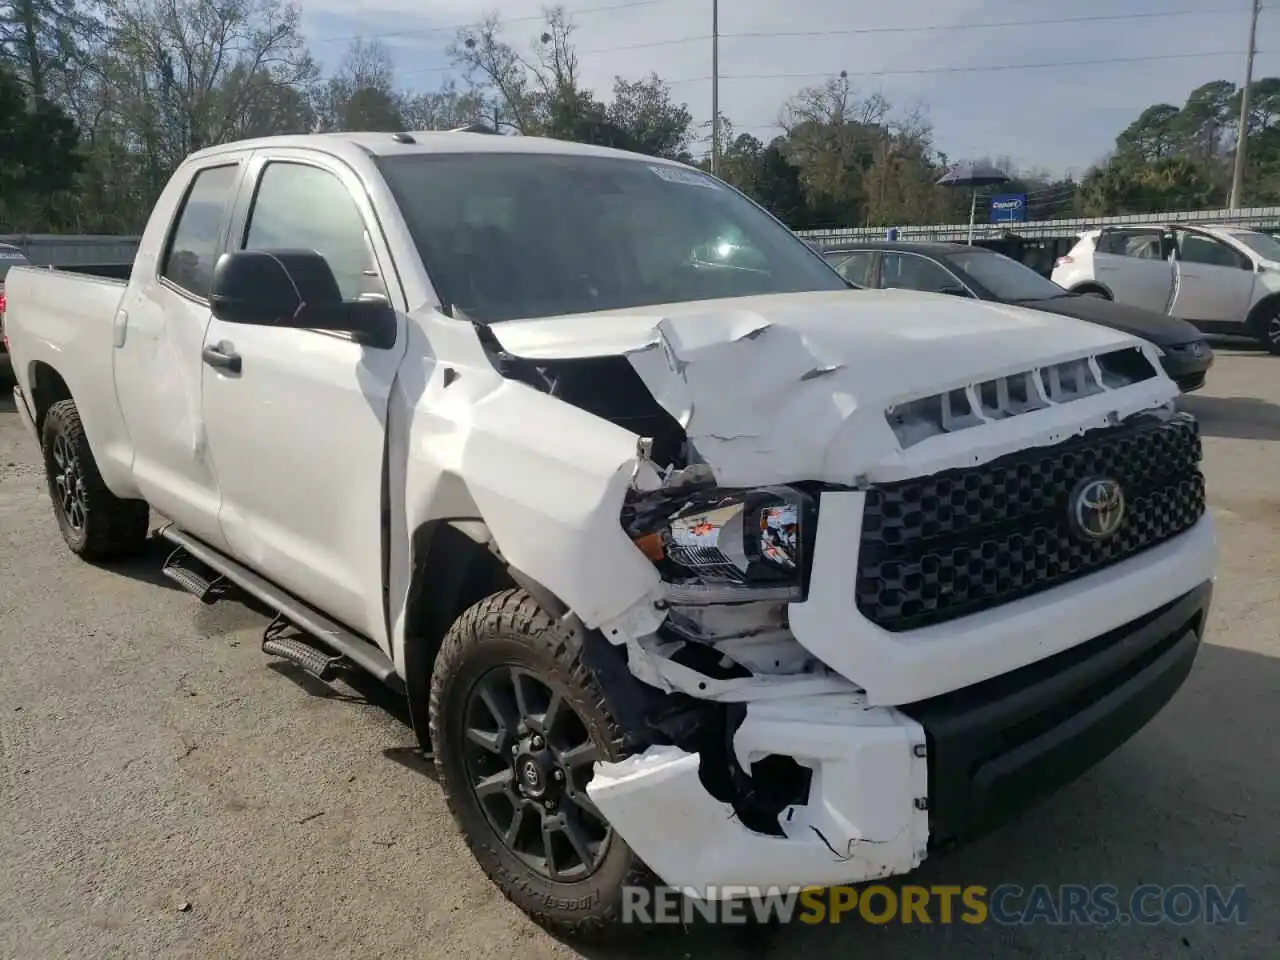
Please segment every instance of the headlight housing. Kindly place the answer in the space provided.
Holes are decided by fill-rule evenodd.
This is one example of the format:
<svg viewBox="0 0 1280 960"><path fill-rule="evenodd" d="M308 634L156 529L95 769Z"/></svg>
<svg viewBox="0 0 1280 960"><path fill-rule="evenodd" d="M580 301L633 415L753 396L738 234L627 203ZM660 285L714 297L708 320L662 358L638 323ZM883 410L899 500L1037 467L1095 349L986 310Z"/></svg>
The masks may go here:
<svg viewBox="0 0 1280 960"><path fill-rule="evenodd" d="M715 491L703 493L674 506L661 525L635 538L638 545L658 565L667 584L667 599L674 604L709 604L764 601L795 602L805 597L813 536L816 528L817 502L811 495L793 487L773 487L742 491Z"/></svg>

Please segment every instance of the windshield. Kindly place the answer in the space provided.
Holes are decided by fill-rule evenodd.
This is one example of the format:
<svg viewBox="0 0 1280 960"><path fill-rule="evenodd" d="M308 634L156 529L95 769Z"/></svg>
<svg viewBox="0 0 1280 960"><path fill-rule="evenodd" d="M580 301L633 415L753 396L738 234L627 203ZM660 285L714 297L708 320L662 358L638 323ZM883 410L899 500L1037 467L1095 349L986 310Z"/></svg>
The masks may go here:
<svg viewBox="0 0 1280 960"><path fill-rule="evenodd" d="M800 239L738 193L695 169L613 157L516 153L420 154L379 159L379 165L399 205L427 270L443 301L479 323L750 295L848 289L842 278Z"/></svg>
<svg viewBox="0 0 1280 960"><path fill-rule="evenodd" d="M1026 301L1048 299L1067 295L1064 289L1025 265L1001 254L988 251L976 252L947 254L946 262L951 266L986 289L998 299L1009 301Z"/></svg>
<svg viewBox="0 0 1280 960"><path fill-rule="evenodd" d="M1269 234L1252 231L1232 231L1231 236L1266 260L1275 261L1280 261L1280 240Z"/></svg>

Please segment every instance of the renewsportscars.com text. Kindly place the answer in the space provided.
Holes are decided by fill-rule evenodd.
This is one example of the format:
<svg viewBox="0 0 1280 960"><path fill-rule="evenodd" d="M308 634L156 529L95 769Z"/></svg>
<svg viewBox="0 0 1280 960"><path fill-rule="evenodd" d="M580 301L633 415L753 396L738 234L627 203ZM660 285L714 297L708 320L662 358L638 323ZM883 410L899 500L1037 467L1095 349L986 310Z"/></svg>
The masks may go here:
<svg viewBox="0 0 1280 960"><path fill-rule="evenodd" d="M1245 887L1146 884L1125 892L1115 885L1003 885L988 888L980 885L884 886L781 889L777 888L723 887L705 891L634 887L624 890L623 922L650 924L797 922L812 924L849 922L923 924L1075 925L1244 924L1247 915Z"/></svg>

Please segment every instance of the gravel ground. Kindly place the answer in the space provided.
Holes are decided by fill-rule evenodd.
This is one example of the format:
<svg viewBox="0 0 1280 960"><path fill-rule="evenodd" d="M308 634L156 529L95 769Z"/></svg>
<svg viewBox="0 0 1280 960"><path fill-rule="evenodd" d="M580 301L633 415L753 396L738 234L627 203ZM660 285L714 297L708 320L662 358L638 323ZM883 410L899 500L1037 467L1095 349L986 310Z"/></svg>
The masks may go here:
<svg viewBox="0 0 1280 960"><path fill-rule="evenodd" d="M1223 538L1223 559L1210 635L1191 678L1163 714L1095 771L1003 831L921 869L919 883L1114 884L1123 891L1142 883L1247 885L1248 913L1243 926L995 927L898 925L671 931L623 948L577 947L549 938L502 899L473 864L448 817L438 788L417 754L400 704L365 691L320 689L265 659L258 648L265 616L233 601L205 607L158 576L163 547L126 569L100 570L73 560L57 538L35 453L10 403L6 369L0 366L0 863L0 958L215 957L593 957L844 957L863 950L878 958L1108 957L1272 957L1280 940L1280 780L1276 768L1280 683L1280 358L1224 348L1205 391L1185 402L1203 421L1212 506Z"/></svg>

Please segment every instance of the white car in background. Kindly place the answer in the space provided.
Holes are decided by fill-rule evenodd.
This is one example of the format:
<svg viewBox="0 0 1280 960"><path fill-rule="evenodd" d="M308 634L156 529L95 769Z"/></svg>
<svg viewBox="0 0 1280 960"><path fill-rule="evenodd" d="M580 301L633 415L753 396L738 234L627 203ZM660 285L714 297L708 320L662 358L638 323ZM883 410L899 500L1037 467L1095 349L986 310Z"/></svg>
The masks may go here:
<svg viewBox="0 0 1280 960"><path fill-rule="evenodd" d="M1056 261L1052 281L1075 293L1090 294L1165 313L1189 321L1207 333L1250 336L1263 344L1271 353L1280 355L1280 240L1269 234L1234 226L1190 226L1171 224L1110 227L1084 232L1069 253Z"/></svg>

